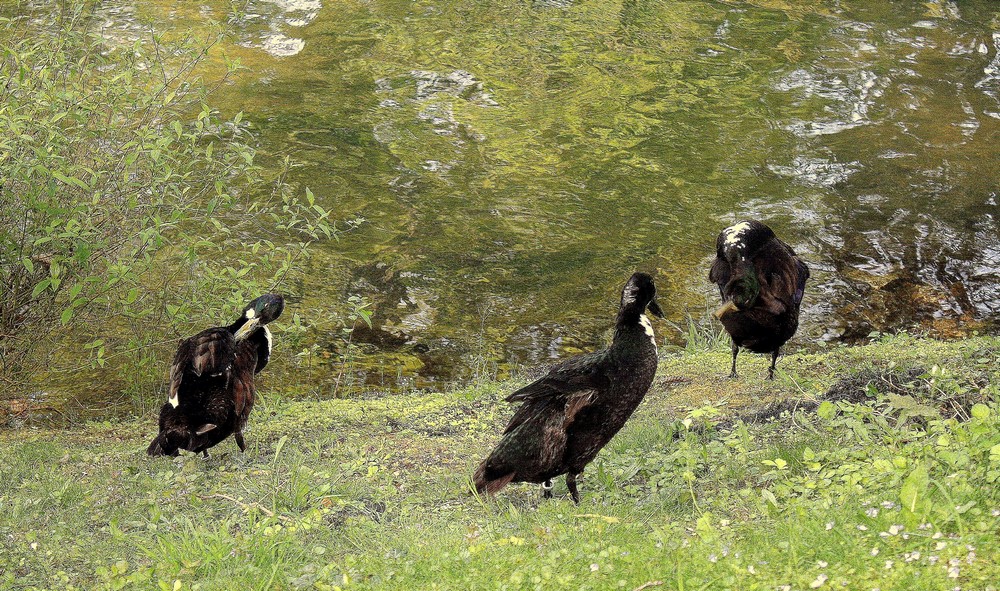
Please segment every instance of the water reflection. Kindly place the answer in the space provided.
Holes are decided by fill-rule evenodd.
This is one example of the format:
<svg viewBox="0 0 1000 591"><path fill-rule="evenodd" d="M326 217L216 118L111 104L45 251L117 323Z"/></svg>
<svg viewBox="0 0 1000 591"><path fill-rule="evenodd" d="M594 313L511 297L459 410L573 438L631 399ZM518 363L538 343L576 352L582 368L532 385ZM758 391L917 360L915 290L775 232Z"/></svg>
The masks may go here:
<svg viewBox="0 0 1000 591"><path fill-rule="evenodd" d="M764 216L817 268L799 341L862 339L873 331L916 329L949 336L991 321L998 308L996 201L995 143L998 34L990 29L995 10L987 3L931 3L903 8L891 3L842 2L835 10L808 1L787 5L685 3L682 10L625 1L617 11L562 2L521 6L466 4L460 18L421 6L372 5L358 11L358 22L386 28L353 64L370 77L370 86L350 89L374 107L361 118L347 115L343 122L368 127L376 144L364 150L384 167L370 171L383 184L361 207L373 223L350 244L351 258L382 264L393 285L370 285L353 290L375 300L380 324L365 338L373 357L390 348L414 356L419 376L466 378L483 359L528 365L600 344L620 273L635 267L655 270L675 322L706 306L713 294L703 277L717 228L743 216ZM435 350L459 357L459 365L428 360ZM368 273L368 262L353 266L354 275ZM664 328L669 341L682 336Z"/></svg>
<svg viewBox="0 0 1000 591"><path fill-rule="evenodd" d="M289 28L304 27L316 18L322 6L321 0L266 0L252 7L248 7L248 10L260 9L260 13L248 12L245 18L249 21L260 19L267 23L268 30L261 33L259 44L268 53L276 57L291 57L301 52L305 47L305 39L290 37L286 34Z"/></svg>

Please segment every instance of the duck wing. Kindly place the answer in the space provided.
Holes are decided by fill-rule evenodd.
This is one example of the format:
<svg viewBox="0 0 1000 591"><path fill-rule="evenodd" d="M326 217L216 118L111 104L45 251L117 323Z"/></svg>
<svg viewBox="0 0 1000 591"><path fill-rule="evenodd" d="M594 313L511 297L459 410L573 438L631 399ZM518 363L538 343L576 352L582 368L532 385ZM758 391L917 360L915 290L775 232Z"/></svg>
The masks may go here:
<svg viewBox="0 0 1000 591"><path fill-rule="evenodd" d="M180 404L200 404L201 400L191 400L187 399L194 392L211 385L221 383L228 384L235 356L235 340L232 333L223 327L201 332L181 342L171 366L170 375L169 402L176 407Z"/></svg>
<svg viewBox="0 0 1000 591"><path fill-rule="evenodd" d="M514 392L505 399L509 402L522 402L505 429L504 434L508 433L535 416L555 412L564 412L566 428L579 410L591 403L595 392L608 386L610 382L605 371L606 350L571 358L555 366L543 377Z"/></svg>
<svg viewBox="0 0 1000 591"><path fill-rule="evenodd" d="M775 238L758 250L753 259L753 263L757 276L761 283L761 297L756 307L774 315L782 314L790 310L797 310L804 294L805 283L809 276L808 268L787 244Z"/></svg>

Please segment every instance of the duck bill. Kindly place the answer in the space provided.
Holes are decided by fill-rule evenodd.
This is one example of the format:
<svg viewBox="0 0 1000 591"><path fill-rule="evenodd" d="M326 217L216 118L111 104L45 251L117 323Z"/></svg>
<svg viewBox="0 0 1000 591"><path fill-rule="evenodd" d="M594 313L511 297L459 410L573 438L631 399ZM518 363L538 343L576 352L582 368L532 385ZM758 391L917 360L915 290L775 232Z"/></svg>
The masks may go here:
<svg viewBox="0 0 1000 591"><path fill-rule="evenodd" d="M651 300L647 307L648 310L655 316L659 318L663 319L665 316L662 310L659 306L655 299Z"/></svg>
<svg viewBox="0 0 1000 591"><path fill-rule="evenodd" d="M725 316L731 313L739 310L738 306L732 301L727 301L712 314L716 319L721 320Z"/></svg>
<svg viewBox="0 0 1000 591"><path fill-rule="evenodd" d="M239 328L234 335L236 341L238 342L246 338L254 332L260 323L259 318L251 318Z"/></svg>

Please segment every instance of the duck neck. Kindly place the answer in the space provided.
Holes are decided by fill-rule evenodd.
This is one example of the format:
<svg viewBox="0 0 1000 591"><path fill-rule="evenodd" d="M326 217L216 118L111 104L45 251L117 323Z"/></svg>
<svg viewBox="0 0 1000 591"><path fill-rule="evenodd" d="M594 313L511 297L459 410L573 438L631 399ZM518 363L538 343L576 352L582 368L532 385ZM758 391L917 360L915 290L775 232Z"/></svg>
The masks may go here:
<svg viewBox="0 0 1000 591"><path fill-rule="evenodd" d="M227 327L230 332L235 333L241 328L248 322L248 318L242 316Z"/></svg>
<svg viewBox="0 0 1000 591"><path fill-rule="evenodd" d="M621 309L616 320L614 339L616 341L628 334L633 334L637 329L651 334L651 325L648 319L645 318L642 307L634 306L626 306Z"/></svg>

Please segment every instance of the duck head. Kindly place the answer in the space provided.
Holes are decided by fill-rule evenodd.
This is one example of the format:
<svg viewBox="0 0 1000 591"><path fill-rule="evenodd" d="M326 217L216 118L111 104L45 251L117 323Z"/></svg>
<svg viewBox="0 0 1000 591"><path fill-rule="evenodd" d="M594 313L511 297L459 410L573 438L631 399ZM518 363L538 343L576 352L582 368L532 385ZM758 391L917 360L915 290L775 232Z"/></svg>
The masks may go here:
<svg viewBox="0 0 1000 591"><path fill-rule="evenodd" d="M632 275L623 288L621 299L621 313L632 312L640 315L647 309L654 315L660 318L665 316L655 299L656 291L652 277L645 273L637 272Z"/></svg>
<svg viewBox="0 0 1000 591"><path fill-rule="evenodd" d="M765 243L774 238L774 233L768 226L756 220L746 220L733 225L723 230L717 239L717 256L727 261L730 268L730 280L723 289L726 302L732 302L733 306L725 306L717 313L717 317L736 310L746 310L754 306L760 293L760 284L752 259L755 252Z"/></svg>
<svg viewBox="0 0 1000 591"><path fill-rule="evenodd" d="M744 311L753 307L757 300L760 293L760 283L755 269L751 263L741 261L740 267L733 269L731 278L724 290L728 300L732 302L738 310Z"/></svg>
<svg viewBox="0 0 1000 591"><path fill-rule="evenodd" d="M267 324L280 316L284 307L284 301L281 295L275 294L265 294L252 301L244 308L242 317L237 322L238 326L234 335L237 341L243 340L252 334L259 327Z"/></svg>

